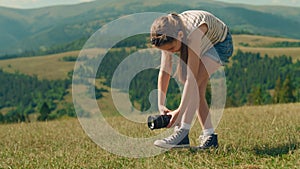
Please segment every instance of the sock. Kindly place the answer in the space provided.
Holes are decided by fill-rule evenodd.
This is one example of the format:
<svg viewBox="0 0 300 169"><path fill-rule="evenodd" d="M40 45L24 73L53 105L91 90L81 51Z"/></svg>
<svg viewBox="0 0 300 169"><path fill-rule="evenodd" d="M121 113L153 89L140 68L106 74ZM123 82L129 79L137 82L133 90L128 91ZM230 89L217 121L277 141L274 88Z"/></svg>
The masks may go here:
<svg viewBox="0 0 300 169"><path fill-rule="evenodd" d="M182 122L180 128L187 130L190 130L191 126L191 124L183 123Z"/></svg>
<svg viewBox="0 0 300 169"><path fill-rule="evenodd" d="M205 136L209 136L213 134L214 134L214 128L210 128L208 129L204 129L203 132L204 137Z"/></svg>

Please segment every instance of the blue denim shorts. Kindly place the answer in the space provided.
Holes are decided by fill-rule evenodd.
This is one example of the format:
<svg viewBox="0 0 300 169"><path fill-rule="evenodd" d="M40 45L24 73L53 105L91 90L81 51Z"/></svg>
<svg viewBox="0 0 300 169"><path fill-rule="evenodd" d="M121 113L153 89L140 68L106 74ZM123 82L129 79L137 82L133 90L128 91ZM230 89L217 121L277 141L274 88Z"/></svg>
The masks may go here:
<svg viewBox="0 0 300 169"><path fill-rule="evenodd" d="M207 56L218 62L222 65L229 62L229 58L232 56L233 52L233 46L232 37L229 31L228 31L227 35L224 41L216 44L206 52L205 52L204 56Z"/></svg>

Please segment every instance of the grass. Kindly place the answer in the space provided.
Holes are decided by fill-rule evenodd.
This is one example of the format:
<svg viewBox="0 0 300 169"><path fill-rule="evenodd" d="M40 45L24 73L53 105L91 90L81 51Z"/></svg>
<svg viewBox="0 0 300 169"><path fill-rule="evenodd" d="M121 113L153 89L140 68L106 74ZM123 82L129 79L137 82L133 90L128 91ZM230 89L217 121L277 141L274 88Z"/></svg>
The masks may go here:
<svg viewBox="0 0 300 169"><path fill-rule="evenodd" d="M36 75L41 79L47 79L51 80L56 79L63 79L67 78L67 73L72 70L73 70L75 62L68 62L62 61L62 58L66 56L78 56L79 52L80 51L70 51L72 52L67 52L58 54L54 54L45 56L41 56L29 57L4 60L0 60L0 68L1 68L5 71L13 73L18 72L19 72L30 75Z"/></svg>
<svg viewBox="0 0 300 169"><path fill-rule="evenodd" d="M14 124L4 125L0 125L0 145L1 149L0 156L0 168L112 168L242 168L246 169L267 168L298 168L300 165L300 103L295 104L273 105L235 108L229 108L225 110L223 117L217 129L219 136L220 148L204 151L191 151L187 149L169 151L154 157L136 159L123 157L111 154L97 146L84 132L77 119L66 119L57 121ZM117 116L115 117L106 117L112 127L116 128L122 133L126 135L132 135L134 132L136 137L143 135L153 135L153 132L146 128L146 124L136 124ZM197 145L197 138L199 134L200 127L197 122L191 130L190 137L192 145Z"/></svg>
<svg viewBox="0 0 300 169"><path fill-rule="evenodd" d="M132 159L114 155L100 148L85 134L77 119L63 119L55 121L0 125L0 168L239 168L247 169L268 168L300 168L300 103L294 104L273 105L233 108L226 109L218 129L220 147L215 150L199 151L195 152L188 149L168 151L155 157ZM75 62L64 62L60 59L66 56L78 56L78 51L45 56L14 59L0 61L0 67L6 71L13 72L17 71L31 75L35 74L42 79L63 79L67 77L67 73L73 69ZM131 122L119 116L108 114L116 111L112 106L112 101L108 93L104 93L105 98L98 101L100 108L107 114L106 119L116 130L125 135L134 137L153 136L161 131L150 131L145 124L139 124ZM244 51L266 53L270 56L277 56L282 54L290 55L299 60L299 48L276 48L244 47L239 44L243 42L258 46L265 43L272 43L278 41L287 41L287 39L242 35L234 35L235 49L240 48ZM197 139L201 130L197 122L191 130L190 139L192 145L198 145ZM73 97L69 93L64 100L71 102Z"/></svg>
<svg viewBox="0 0 300 169"><path fill-rule="evenodd" d="M284 55L292 57L294 61L299 60L300 60L300 48L295 48L297 47L291 48L275 48L259 47L267 44L271 44L277 42L281 42L285 41L292 42L299 42L300 40L296 39L281 38L271 37L252 35L233 35L233 40L234 44L235 52L239 49L245 52L259 53L263 56L266 54L271 57ZM247 44L250 46L246 46L242 44Z"/></svg>
<svg viewBox="0 0 300 169"><path fill-rule="evenodd" d="M78 56L79 51L72 51L63 53L44 56L29 57L5 60L0 60L0 68L6 71L14 73L14 72L18 71L25 74L33 75L37 75L41 79L62 79L67 78L67 73L73 70L75 62L65 62L61 59L66 56ZM243 51L252 52L257 53L258 52L263 55L267 54L271 57L283 55L292 56L295 61L300 59L300 48L273 48L259 47L260 45L273 43L276 42L288 41L293 42L300 41L295 39L280 38L260 36L250 35L233 35L234 46L235 52L239 49ZM258 46L256 47L246 47L240 44L242 43L247 44L251 46Z"/></svg>
<svg viewBox="0 0 300 169"><path fill-rule="evenodd" d="M270 44L276 42L288 41L289 42L299 42L300 40L296 39L283 38L277 37L271 37L255 35L233 35L233 38L235 46L242 42L243 43L247 43L251 46L262 46L260 45Z"/></svg>
<svg viewBox="0 0 300 169"><path fill-rule="evenodd" d="M252 47L241 47L241 46L237 48L245 52L260 53L262 57L263 56L267 54L269 57L282 56L282 55L291 56L294 62L295 61L300 60L300 48L270 48Z"/></svg>

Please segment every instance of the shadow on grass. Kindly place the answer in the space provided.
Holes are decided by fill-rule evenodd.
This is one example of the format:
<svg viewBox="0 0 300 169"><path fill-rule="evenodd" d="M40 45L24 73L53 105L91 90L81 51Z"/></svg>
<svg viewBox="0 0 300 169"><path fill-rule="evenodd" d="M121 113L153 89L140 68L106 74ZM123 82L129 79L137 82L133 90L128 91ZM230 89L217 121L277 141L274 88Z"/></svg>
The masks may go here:
<svg viewBox="0 0 300 169"><path fill-rule="evenodd" d="M293 154L294 151L299 148L300 143L298 142L291 142L293 143L288 143L280 145L275 145L277 146L271 145L265 145L262 147L258 147L258 146L253 149L256 155L266 155L275 157L277 156L281 156L287 154Z"/></svg>

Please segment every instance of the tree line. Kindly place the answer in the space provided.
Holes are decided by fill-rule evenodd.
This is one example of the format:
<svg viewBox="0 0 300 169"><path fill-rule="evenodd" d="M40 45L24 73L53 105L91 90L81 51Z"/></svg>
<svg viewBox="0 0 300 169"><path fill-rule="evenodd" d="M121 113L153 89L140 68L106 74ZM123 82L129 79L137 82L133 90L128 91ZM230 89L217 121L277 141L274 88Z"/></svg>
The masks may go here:
<svg viewBox="0 0 300 169"><path fill-rule="evenodd" d="M226 66L227 90L227 106L257 105L276 103L280 103L299 102L300 100L300 84L300 78L299 76L300 72L299 68L300 64L299 59L295 64L292 60L292 58L284 55L272 58L267 55L263 56L258 53L243 52L239 50L236 55L232 59L232 65Z"/></svg>
<svg viewBox="0 0 300 169"><path fill-rule="evenodd" d="M227 94L226 107L233 107L247 105L258 105L282 103L299 102L300 100L300 68L300 61L293 62L291 57L286 56L270 57L268 55L262 56L258 53L243 52L239 49L236 54L232 58L231 63L226 66L225 70L227 86ZM149 70L145 70L136 75L134 79L131 81L129 93L132 103L139 103L141 110L146 110L150 107L149 98L149 93L153 90L157 88L157 83L158 69L151 69ZM98 78L102 78L106 79L105 85L111 86L111 80L114 72L119 63L131 53L136 50L130 51L120 50L118 51L110 51L105 57L103 61L105 64L101 65L98 71ZM176 108L180 101L180 88L174 80L171 80L170 86L168 90L167 101L167 105L171 108ZM210 88L208 88L207 97L209 103L210 100ZM151 57L150 52L148 57Z"/></svg>
<svg viewBox="0 0 300 169"><path fill-rule="evenodd" d="M84 37L77 40L73 41L69 43L61 44L54 45L50 47L39 49L27 49L20 53L10 54L5 54L1 56L0 55L0 60L10 59L24 57L40 56L44 55L55 54L64 52L77 50L81 50L84 45L88 39L87 37Z"/></svg>
<svg viewBox="0 0 300 169"><path fill-rule="evenodd" d="M61 80L41 80L34 76L25 75L20 73L7 73L0 69L0 87L0 123L23 122L27 122L33 120L41 120L41 121L58 118L64 115L73 116L74 118L75 114L72 105L65 103L63 109L57 109L58 102L63 102L64 96L68 93L67 89L68 89L71 83L71 79ZM31 119L30 115L34 113L38 113L37 119ZM4 108L10 108L6 113L1 112Z"/></svg>
<svg viewBox="0 0 300 169"><path fill-rule="evenodd" d="M296 102L300 102L300 68L300 61L294 62L291 57L286 56L270 57L267 55L262 56L258 53L243 52L238 50L236 54L232 57L231 62L225 68L227 87L227 98L226 107L249 105L257 105L283 103ZM69 72L69 78L62 80L41 80L34 76L30 76L18 73L11 74L0 70L0 107L0 122L15 122L30 121L30 114L38 113L37 120L46 120L55 119L65 115L75 117L76 115L72 104L68 103L64 103L62 108L57 108L57 103L64 102L64 98L71 83L72 72ZM136 52L140 49L147 48L146 44L149 34L138 35L120 42L113 47L104 57L100 65L96 65L98 57L94 58L84 57L80 59L89 66L83 66L74 71L90 79L95 72L91 71L96 69L97 78L105 79L104 85L111 87L111 81L115 71L119 64L128 56ZM150 92L157 88L157 83L158 69L147 69L137 74L130 83L129 96L132 103L137 106L136 108L142 111L146 110L150 107L149 96ZM174 79L171 79L167 96L167 106L171 109L177 108L180 102L180 88ZM97 100L102 97L102 93L109 91L95 88ZM75 61L77 58L70 56L65 56L62 61ZM150 58L154 55L150 51L142 54ZM208 87L207 98L208 102L210 102L211 93ZM10 108L9 112L1 112L5 108ZM72 82L76 82L75 78Z"/></svg>

